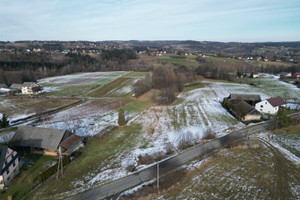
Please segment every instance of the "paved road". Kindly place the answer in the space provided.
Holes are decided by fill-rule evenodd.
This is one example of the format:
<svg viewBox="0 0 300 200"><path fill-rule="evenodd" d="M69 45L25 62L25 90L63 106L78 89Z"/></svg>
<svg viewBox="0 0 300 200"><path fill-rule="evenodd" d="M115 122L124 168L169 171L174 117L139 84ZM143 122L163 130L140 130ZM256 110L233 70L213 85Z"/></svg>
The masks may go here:
<svg viewBox="0 0 300 200"><path fill-rule="evenodd" d="M177 155L163 161L159 162L159 166L160 174L163 174L173 169L177 168L185 163L216 149L217 148L223 146L228 146L235 142L244 138L249 134L256 133L268 129L272 128L276 123L275 119L270 121L264 122L249 126L238 131L233 132L220 138L217 138L208 142L204 144L198 145L192 148L186 150ZM120 193L126 190L142 183L150 180L156 177L156 165L149 166L150 167L136 173L102 186L96 188L67 198L65 199L70 200L80 200L78 199L96 200L103 199ZM297 119L300 114L296 113L289 116L293 117L291 118Z"/></svg>

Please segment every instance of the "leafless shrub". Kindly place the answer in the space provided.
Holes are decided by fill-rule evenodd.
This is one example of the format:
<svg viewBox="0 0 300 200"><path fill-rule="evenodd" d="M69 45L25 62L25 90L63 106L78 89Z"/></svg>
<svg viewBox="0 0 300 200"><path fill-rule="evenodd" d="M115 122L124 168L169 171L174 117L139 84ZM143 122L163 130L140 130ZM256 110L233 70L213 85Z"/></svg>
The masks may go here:
<svg viewBox="0 0 300 200"><path fill-rule="evenodd" d="M161 160L166 157L166 155L160 152L159 153L155 153L150 155L151 154L142 155L144 156L140 155L139 154L138 159L137 163L140 164L150 164L155 162Z"/></svg>
<svg viewBox="0 0 300 200"><path fill-rule="evenodd" d="M169 155L173 153L175 148L174 149L174 145L173 144L169 142L169 144L168 142L165 146L166 150L166 154Z"/></svg>
<svg viewBox="0 0 300 200"><path fill-rule="evenodd" d="M136 165L135 167L134 163L129 163L126 168L126 169L128 172L132 172L136 171Z"/></svg>
<svg viewBox="0 0 300 200"><path fill-rule="evenodd" d="M195 144L195 139L194 141L193 135L192 133L188 131L189 132L187 132L183 134L179 143L179 144L178 148L182 150L192 146Z"/></svg>
<svg viewBox="0 0 300 200"><path fill-rule="evenodd" d="M205 132L204 133L204 137L202 138L209 140L209 139L213 139L216 138L216 134L211 128L207 128Z"/></svg>
<svg viewBox="0 0 300 200"><path fill-rule="evenodd" d="M145 154L147 155L142 155L144 156L140 155L138 157L138 164L149 164L154 162L154 156L153 155Z"/></svg>

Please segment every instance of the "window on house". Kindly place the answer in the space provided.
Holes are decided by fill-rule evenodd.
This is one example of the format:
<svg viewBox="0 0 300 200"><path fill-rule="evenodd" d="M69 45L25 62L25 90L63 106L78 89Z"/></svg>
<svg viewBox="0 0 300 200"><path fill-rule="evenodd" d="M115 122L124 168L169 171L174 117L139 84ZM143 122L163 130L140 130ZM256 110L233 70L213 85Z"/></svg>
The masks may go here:
<svg viewBox="0 0 300 200"><path fill-rule="evenodd" d="M267 102L264 103L267 104Z"/></svg>
<svg viewBox="0 0 300 200"><path fill-rule="evenodd" d="M9 173L9 167L7 170L7 176Z"/></svg>
<svg viewBox="0 0 300 200"><path fill-rule="evenodd" d="M261 108L263 108L263 105L261 105Z"/></svg>
<svg viewBox="0 0 300 200"><path fill-rule="evenodd" d="M15 163L16 161L13 162L13 167L15 167Z"/></svg>
<svg viewBox="0 0 300 200"><path fill-rule="evenodd" d="M263 109L260 109L261 112Z"/></svg>

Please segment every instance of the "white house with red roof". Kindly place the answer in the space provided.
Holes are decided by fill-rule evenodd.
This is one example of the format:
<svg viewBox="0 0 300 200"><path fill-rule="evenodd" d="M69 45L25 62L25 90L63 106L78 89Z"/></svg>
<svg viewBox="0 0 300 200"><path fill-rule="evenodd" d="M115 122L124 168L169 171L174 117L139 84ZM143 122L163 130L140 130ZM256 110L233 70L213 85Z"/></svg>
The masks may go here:
<svg viewBox="0 0 300 200"><path fill-rule="evenodd" d="M255 104L255 109L261 113L270 114L276 114L281 106L285 106L286 104L286 103L282 98L278 96L278 97L271 98L267 99Z"/></svg>

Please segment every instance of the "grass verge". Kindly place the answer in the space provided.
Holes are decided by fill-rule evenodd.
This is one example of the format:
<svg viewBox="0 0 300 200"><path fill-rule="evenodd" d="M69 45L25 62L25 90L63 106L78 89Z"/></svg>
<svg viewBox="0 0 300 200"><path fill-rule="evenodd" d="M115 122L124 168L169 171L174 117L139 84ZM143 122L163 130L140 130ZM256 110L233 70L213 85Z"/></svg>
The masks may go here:
<svg viewBox="0 0 300 200"><path fill-rule="evenodd" d="M5 192L1 193L1 199L7 199L7 196L12 195L13 199L16 200L23 198L26 194L32 190L35 186L39 184L38 177L39 172L43 171L49 163L58 160L54 157L42 155L27 155L25 157L27 165L27 166L23 167L20 172L15 179L14 179ZM29 165L32 164L32 166Z"/></svg>
<svg viewBox="0 0 300 200"><path fill-rule="evenodd" d="M30 199L53 199L62 198L67 196L68 192L72 191L77 188L80 191L81 186L74 183L79 182L85 182L82 184L86 185L88 181L99 173L107 169L111 169L120 167L120 157L123 153L128 151L136 146L141 127L140 125L133 125L129 126L119 127L102 140L96 136L89 138L85 147L80 150L81 154L78 158L71 163L66 169L62 178L57 181L55 177L48 180L40 187Z"/></svg>

